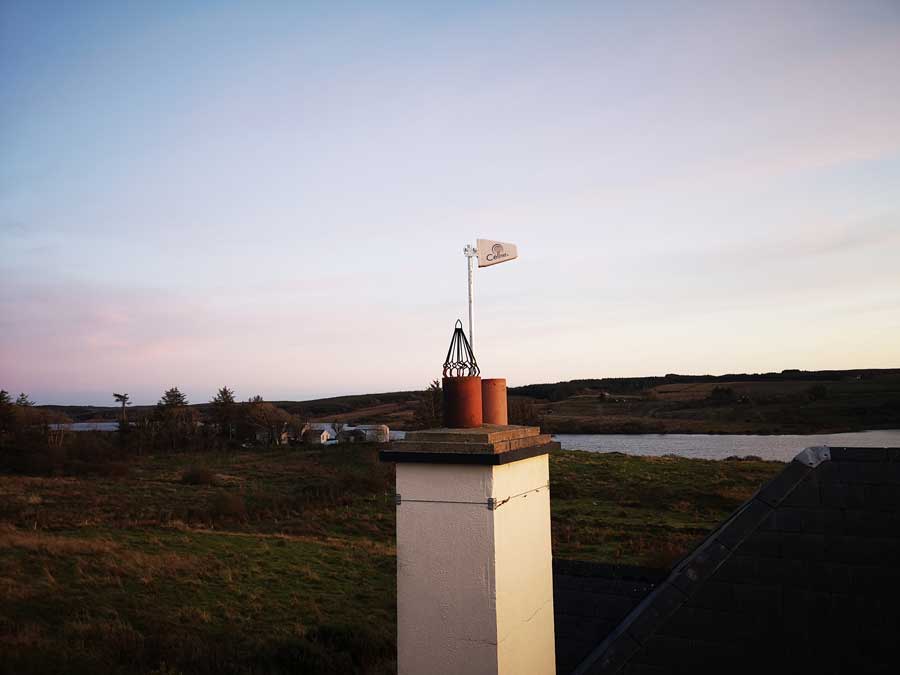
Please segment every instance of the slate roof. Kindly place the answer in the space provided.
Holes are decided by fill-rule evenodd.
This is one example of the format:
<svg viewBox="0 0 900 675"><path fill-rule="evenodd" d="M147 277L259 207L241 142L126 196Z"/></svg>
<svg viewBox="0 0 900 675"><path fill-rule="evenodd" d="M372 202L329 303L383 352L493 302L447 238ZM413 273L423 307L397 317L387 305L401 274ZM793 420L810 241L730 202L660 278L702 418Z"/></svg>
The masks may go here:
<svg viewBox="0 0 900 675"><path fill-rule="evenodd" d="M614 629L666 575L666 571L636 567L616 566L577 561L553 560L554 616L556 631L556 660L558 673L571 673L600 641Z"/></svg>
<svg viewBox="0 0 900 675"><path fill-rule="evenodd" d="M644 597L630 609L601 583L582 581L560 569L555 578L555 598L561 599L557 614L558 672L580 675L692 672L899 672L900 606L900 448L809 448L791 462L658 583L651 583ZM592 612L599 619L614 615L624 607L627 615L606 635L595 638L595 646L582 658L578 653L591 629L584 626L583 616ZM567 620L567 607L574 607L581 621ZM581 606L566 597L581 590ZM598 620L594 634L606 633ZM597 608L586 610L585 603L596 603ZM574 668L572 658L583 659Z"/></svg>

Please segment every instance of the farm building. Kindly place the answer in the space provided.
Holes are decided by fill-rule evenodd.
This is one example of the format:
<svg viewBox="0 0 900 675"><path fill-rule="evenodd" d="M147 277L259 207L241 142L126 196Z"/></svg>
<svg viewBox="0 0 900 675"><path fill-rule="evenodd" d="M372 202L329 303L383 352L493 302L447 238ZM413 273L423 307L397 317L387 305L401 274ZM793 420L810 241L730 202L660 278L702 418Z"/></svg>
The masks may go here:
<svg viewBox="0 0 900 675"><path fill-rule="evenodd" d="M389 441L389 429L386 425L376 424L370 425L357 425L353 426L349 425L342 426L338 435L339 442L351 442L362 441L384 443Z"/></svg>
<svg viewBox="0 0 900 675"><path fill-rule="evenodd" d="M317 422L308 423L309 430L324 431L329 434L329 439L339 442L374 442L383 443L389 441L389 428L382 424L368 424L354 425L337 423Z"/></svg>
<svg viewBox="0 0 900 675"><path fill-rule="evenodd" d="M331 436L327 430L307 429L302 436L302 442L312 444L324 445L330 440Z"/></svg>
<svg viewBox="0 0 900 675"><path fill-rule="evenodd" d="M339 429L342 425L325 422L311 422L305 425L309 430L322 431L328 432L330 439L337 439ZM338 429L335 428L337 425Z"/></svg>

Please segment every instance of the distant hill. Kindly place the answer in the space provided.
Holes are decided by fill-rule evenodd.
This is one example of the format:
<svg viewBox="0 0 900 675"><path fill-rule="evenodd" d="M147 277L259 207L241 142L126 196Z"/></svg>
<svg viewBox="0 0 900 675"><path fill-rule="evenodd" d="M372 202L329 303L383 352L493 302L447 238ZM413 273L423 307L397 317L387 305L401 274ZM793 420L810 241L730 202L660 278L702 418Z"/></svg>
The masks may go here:
<svg viewBox="0 0 900 675"><path fill-rule="evenodd" d="M545 431L553 433L814 433L900 428L900 369L866 369L817 371L786 370L779 373L711 375L700 376L671 374L660 377L607 378L532 385L510 389L511 401L518 397L530 405Z"/></svg>
<svg viewBox="0 0 900 675"><path fill-rule="evenodd" d="M579 391L587 389L600 390L625 394L645 391L661 385L679 384L751 382L814 382L881 379L895 377L900 377L900 369L875 369L804 371L795 369L778 372L747 374L705 375L691 375L669 374L661 376L611 378L573 380L554 383L534 384L511 388L509 394L556 401L564 399Z"/></svg>
<svg viewBox="0 0 900 675"><path fill-rule="evenodd" d="M900 428L900 368L814 371L786 370L776 373L709 375L668 374L661 376L586 379L526 385L509 389L511 417L519 422L540 423L546 432L565 433L810 433ZM310 421L335 421L349 423L384 423L396 429L411 428L420 392L405 391L342 396L303 401L272 401L275 405ZM41 406L67 415L74 421L115 420L120 408L114 406ZM153 411L153 406L130 406L129 417L136 419ZM193 405L203 414L210 404L202 403Z"/></svg>
<svg viewBox="0 0 900 675"><path fill-rule="evenodd" d="M408 391L340 396L304 401L270 401L275 405L291 413L312 421L329 421L365 423L385 423L400 428L410 423L417 400L417 392ZM37 407L64 414L75 422L116 420L120 414L121 406L65 405L42 405ZM153 412L155 405L128 406L129 419L138 419ZM211 406L208 402L190 404L204 415Z"/></svg>

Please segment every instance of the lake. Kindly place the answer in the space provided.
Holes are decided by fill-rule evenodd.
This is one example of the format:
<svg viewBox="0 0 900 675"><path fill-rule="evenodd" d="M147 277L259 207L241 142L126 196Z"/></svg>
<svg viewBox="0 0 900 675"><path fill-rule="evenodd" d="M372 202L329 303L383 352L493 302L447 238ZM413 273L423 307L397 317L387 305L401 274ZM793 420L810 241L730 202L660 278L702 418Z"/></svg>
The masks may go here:
<svg viewBox="0 0 900 675"><path fill-rule="evenodd" d="M900 447L900 430L876 430L870 431L828 434L798 435L721 435L699 434L657 434L635 435L603 434L556 434L552 437L561 443L562 449L595 452L619 452L632 455L655 456L671 454L683 457L709 459L724 459L730 456L741 456L756 455L762 459L789 462L804 448L824 445L836 447Z"/></svg>
<svg viewBox="0 0 900 675"><path fill-rule="evenodd" d="M118 431L119 426L119 422L83 422L79 423L55 424L47 425L52 429L56 430L63 429L71 431L110 431L108 432Z"/></svg>

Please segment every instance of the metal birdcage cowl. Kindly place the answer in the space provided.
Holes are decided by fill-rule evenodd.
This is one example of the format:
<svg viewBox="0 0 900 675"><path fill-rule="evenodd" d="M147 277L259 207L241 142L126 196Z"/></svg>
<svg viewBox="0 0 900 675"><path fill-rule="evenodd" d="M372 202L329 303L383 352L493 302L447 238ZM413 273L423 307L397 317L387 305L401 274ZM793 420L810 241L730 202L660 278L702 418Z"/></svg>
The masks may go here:
<svg viewBox="0 0 900 675"><path fill-rule="evenodd" d="M471 346L463 331L462 322L457 320L443 367L443 423L446 428L472 428L482 426L483 419L482 406L482 388L479 368Z"/></svg>

